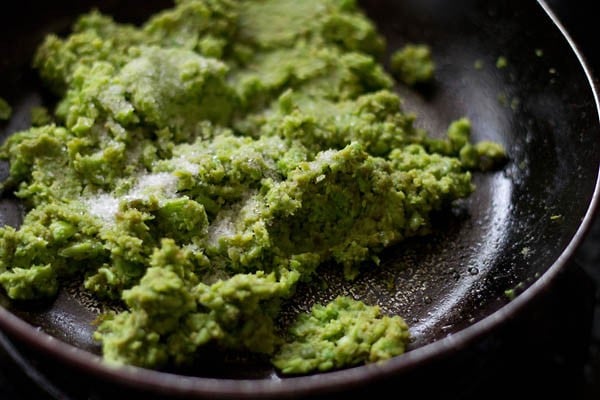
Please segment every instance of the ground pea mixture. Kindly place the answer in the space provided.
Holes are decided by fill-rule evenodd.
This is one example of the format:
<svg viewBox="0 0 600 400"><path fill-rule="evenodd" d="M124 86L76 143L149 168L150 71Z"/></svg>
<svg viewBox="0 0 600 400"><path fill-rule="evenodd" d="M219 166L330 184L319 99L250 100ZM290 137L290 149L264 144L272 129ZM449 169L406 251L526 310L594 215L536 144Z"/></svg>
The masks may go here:
<svg viewBox="0 0 600 400"><path fill-rule="evenodd" d="M505 153L498 144L470 142L470 122L463 117L450 124L445 139L435 139L414 125L415 117L402 109L402 101L393 90L396 79L383 68L385 40L352 0L180 0L171 8L155 14L140 26L119 23L95 10L78 18L69 37L47 36L36 52L33 65L46 85L59 99L54 110L35 109L34 127L11 136L2 146L0 155L10 163L10 174L1 189L20 198L26 210L21 227L0 227L0 286L14 300L52 298L66 280L80 279L85 289L101 300L121 303L123 311L101 315L95 335L108 362L154 368L193 363L204 345L268 354L277 370L289 374L308 373L385 360L404 352L411 335L402 317L383 315L377 306L342 296L299 317L286 333L277 328L278 314L299 283L319 279L319 268L342 268L345 278L352 280L365 268L377 268L379 251L412 236L429 234L431 213L474 191L470 170L491 168ZM402 71L414 63L402 60ZM433 71L417 63L417 70Z"/></svg>

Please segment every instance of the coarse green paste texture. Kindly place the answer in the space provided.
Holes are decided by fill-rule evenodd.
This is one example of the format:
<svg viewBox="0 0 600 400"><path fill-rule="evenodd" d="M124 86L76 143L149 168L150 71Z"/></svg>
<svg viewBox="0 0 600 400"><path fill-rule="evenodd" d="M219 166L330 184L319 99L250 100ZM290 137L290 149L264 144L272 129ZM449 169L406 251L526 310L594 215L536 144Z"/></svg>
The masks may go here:
<svg viewBox="0 0 600 400"><path fill-rule="evenodd" d="M12 108L6 100L1 97L0 98L0 121L6 120L10 119L12 112Z"/></svg>
<svg viewBox="0 0 600 400"><path fill-rule="evenodd" d="M393 74L402 82L407 85L412 86L418 83L428 82L433 79L435 72L435 64L432 58L431 50L428 45L420 44L414 44L410 43L393 53L390 58L390 68Z"/></svg>
<svg viewBox="0 0 600 400"><path fill-rule="evenodd" d="M85 289L102 301L121 304L123 310L101 316L95 335L108 362L154 368L193 363L204 345L267 354L281 373L307 373L384 360L403 353L411 336L401 316L383 316L378 307L345 296L315 308L282 333L276 320L299 283L319 279L318 268L340 268L350 281L365 268L377 268L379 251L412 236L429 234L431 213L474 192L471 171L488 169L505 156L502 147L491 142L471 143L469 120L457 117L441 140L414 126L415 116L404 111L392 76L383 69L385 40L352 0L182 0L138 26L119 23L95 10L80 17L67 37L48 35L35 53L34 68L59 100L53 110L33 109L34 127L8 137L0 153L10 164L10 175L1 186L4 193L15 193L26 209L21 227L0 227L0 286L14 300L52 298L66 281L80 280Z"/></svg>

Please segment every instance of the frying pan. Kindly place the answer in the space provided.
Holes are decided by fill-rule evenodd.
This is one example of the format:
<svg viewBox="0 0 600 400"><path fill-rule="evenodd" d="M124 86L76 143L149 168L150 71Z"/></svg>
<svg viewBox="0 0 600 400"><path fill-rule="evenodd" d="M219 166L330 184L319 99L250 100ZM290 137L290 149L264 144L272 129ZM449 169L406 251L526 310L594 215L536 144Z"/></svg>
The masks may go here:
<svg viewBox="0 0 600 400"><path fill-rule="evenodd" d="M523 317L552 290L553 284L570 266L571 259L587 233L597 208L600 155L600 130L597 93L584 61L544 1L440 0L373 0L360 3L387 39L389 53L410 41L430 44L437 67L434 83L416 90L400 85L396 88L404 99L404 108L417 114L417 125L440 137L450 122L464 115L472 120L474 140L493 140L504 144L511 158L501 170L475 175L476 193L435 218L432 236L410 240L384 252L380 269L365 272L350 285L334 269L322 271L329 287L300 286L296 300L285 308L282 320L338 294L350 295L404 317L410 326L413 339L406 354L383 363L306 376L284 377L276 374L265 360L242 354L207 352L204 363L185 370L152 371L133 367L113 368L100 363L99 346L90 339L99 305L75 285L66 286L52 303L13 303L0 293L0 330L57 369L86 380L117 397L126 393L143 393L146 398L163 395L191 398L270 398L331 396L335 394L376 393L373 388L409 389L416 376L441 377L454 359L464 364L476 361L478 353L511 321ZM34 49L48 32L66 33L74 17L94 6L122 21L138 22L171 3L164 1L121 1L59 0L52 2L35 2L24 0L3 9L0 19L0 93L14 106L13 118L0 126L3 137L28 126L29 107L53 102L29 66ZM0 201L0 224L18 225L22 211L17 201L6 194ZM495 66L499 56L509 61L504 69ZM8 167L4 164L0 172L5 176Z"/></svg>

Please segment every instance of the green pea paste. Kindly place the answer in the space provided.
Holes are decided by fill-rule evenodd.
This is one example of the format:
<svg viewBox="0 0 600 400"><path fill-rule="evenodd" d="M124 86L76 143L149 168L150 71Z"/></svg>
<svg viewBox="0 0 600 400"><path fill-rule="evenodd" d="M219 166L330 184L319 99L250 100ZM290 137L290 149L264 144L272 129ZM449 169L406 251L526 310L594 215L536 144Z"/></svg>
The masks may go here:
<svg viewBox="0 0 600 400"><path fill-rule="evenodd" d="M10 118L12 114L12 108L8 102L0 96L0 121L4 121L10 119Z"/></svg>
<svg viewBox="0 0 600 400"><path fill-rule="evenodd" d="M435 66L429 46L422 44L414 44L410 43L393 53L390 58L390 68L393 74L403 83L412 86L418 83L430 82L434 78L435 70Z"/></svg>
<svg viewBox="0 0 600 400"><path fill-rule="evenodd" d="M47 36L34 55L34 68L59 100L49 114L37 108L34 127L14 134L1 146L1 157L10 163L10 174L1 189L20 198L26 210L21 227L0 227L0 286L14 300L52 298L66 280L80 279L85 289L102 301L121 302L124 311L102 315L95 335L108 362L154 368L191 363L205 344L271 355L274 366L283 373L298 374L384 360L405 352L410 330L400 316L383 316L378 308L343 296L300 316L289 332L278 332L277 318L283 303L293 296L298 282L318 279L317 270L321 265L339 266L349 281L363 268L376 266L378 252L409 237L430 233L430 213L474 191L470 170L488 169L505 156L503 148L494 143L470 143L470 122L463 117L450 125L446 139L435 139L414 125L415 116L403 111L400 97L392 91L395 79L382 68L385 40L352 0L179 0L174 7L155 14L139 27L118 22L96 11L80 16L68 37Z"/></svg>

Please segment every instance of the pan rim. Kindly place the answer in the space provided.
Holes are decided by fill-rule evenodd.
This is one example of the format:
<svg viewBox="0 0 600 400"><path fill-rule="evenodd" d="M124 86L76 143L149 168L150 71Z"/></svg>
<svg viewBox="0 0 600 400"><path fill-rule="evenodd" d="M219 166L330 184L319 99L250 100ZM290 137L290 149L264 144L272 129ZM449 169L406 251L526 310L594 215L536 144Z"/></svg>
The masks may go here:
<svg viewBox="0 0 600 400"><path fill-rule="evenodd" d="M99 378L158 394L165 393L182 396L213 396L243 398L266 398L278 396L306 394L316 392L323 393L341 388L347 389L393 375L409 371L424 362L448 356L472 343L499 327L545 291L551 283L569 263L591 227L600 205L600 170L599 166L594 190L587 209L577 230L562 253L543 274L516 298L481 320L453 334L410 351L383 364L372 364L309 376L289 377L282 380L274 379L251 380L245 379L225 379L185 376L130 366L117 367L104 363L101 357L63 342L41 331L0 306L0 329L17 338L22 342L73 367ZM600 105L598 91L591 71L578 47L545 0L536 0L569 44L586 76L594 99L599 124L600 122Z"/></svg>

